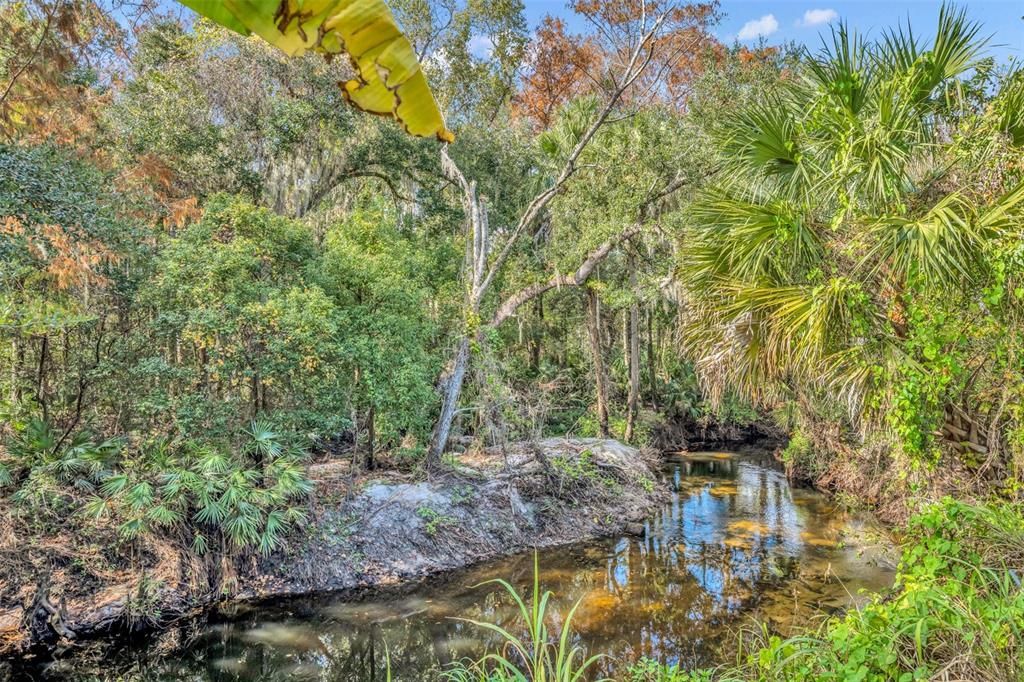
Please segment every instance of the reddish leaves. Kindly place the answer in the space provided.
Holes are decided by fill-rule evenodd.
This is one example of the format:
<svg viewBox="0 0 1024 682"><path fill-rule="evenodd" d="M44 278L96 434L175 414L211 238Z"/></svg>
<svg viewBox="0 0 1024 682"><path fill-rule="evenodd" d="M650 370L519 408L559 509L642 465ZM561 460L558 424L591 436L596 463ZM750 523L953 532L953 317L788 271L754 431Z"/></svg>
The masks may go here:
<svg viewBox="0 0 1024 682"><path fill-rule="evenodd" d="M516 110L536 124L541 129L549 127L560 107L572 99L588 92L595 86L591 74L595 72L601 57L595 44L585 37L568 34L562 19L546 16L537 31L528 56L528 61L521 91L516 99Z"/></svg>
<svg viewBox="0 0 1024 682"><path fill-rule="evenodd" d="M569 7L587 20L586 25L592 28L590 35L572 35L566 31L565 23L560 18L546 17L537 30L516 102L518 111L542 129L550 125L559 108L575 97L616 85L609 82L609 73L623 71L617 68L630 59L640 38L660 17L664 17L659 37L649 51L651 65L626 93L625 101L653 101L677 107L683 106L693 80L710 64L722 58L725 49L708 31L719 15L717 2L673 6L669 0L574 0Z"/></svg>

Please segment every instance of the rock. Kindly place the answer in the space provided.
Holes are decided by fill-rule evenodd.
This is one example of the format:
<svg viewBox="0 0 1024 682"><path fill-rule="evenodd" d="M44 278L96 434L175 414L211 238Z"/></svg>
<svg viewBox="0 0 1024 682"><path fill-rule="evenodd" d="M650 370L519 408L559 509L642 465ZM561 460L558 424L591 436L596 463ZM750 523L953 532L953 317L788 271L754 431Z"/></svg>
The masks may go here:
<svg viewBox="0 0 1024 682"><path fill-rule="evenodd" d="M647 527L641 523L630 522L626 524L624 530L625 534L633 536L644 536Z"/></svg>

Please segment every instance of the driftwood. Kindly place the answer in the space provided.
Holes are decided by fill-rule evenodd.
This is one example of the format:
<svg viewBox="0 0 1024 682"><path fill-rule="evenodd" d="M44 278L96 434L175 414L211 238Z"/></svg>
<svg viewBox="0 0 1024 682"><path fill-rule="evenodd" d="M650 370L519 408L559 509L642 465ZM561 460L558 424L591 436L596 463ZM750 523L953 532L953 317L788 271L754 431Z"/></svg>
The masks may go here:
<svg viewBox="0 0 1024 682"><path fill-rule="evenodd" d="M45 575L40 581L30 605L25 611L23 625L30 634L30 642L35 645L51 646L62 639L73 640L77 638L77 634L66 625L67 613L63 597L58 606L54 605L50 598L50 575Z"/></svg>

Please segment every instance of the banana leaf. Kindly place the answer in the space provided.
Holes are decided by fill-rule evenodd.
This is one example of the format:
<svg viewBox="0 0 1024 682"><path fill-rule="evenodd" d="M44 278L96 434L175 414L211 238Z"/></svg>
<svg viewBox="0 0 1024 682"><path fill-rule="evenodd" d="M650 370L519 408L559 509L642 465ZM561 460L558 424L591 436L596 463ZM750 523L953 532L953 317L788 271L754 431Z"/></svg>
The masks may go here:
<svg viewBox="0 0 1024 682"><path fill-rule="evenodd" d="M455 136L448 130L411 44L401 31L384 0L180 0L181 3L214 22L243 35L255 34L293 57L311 51L326 55L344 54L349 58L357 74L356 78L342 84L343 94L348 102L364 111L395 118L409 134L452 142Z"/></svg>

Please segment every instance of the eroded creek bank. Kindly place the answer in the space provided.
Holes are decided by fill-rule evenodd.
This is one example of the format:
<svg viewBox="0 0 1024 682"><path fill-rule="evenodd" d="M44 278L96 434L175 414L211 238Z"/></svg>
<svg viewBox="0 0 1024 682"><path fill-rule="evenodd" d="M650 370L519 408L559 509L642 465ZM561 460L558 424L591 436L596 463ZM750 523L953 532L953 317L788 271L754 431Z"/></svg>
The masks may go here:
<svg viewBox="0 0 1024 682"><path fill-rule="evenodd" d="M20 586L5 586L4 594L13 595L0 604L0 649L5 656L20 655L16 668L29 659L62 658L98 638L156 629L213 605L326 592L348 593L402 584L534 547L554 546L629 532L642 533L642 522L666 499L667 491L657 475L657 453L639 451L612 440L558 438L460 457L452 472L418 481L392 472L384 478L353 481L345 469L325 464L312 470L318 484L308 524L282 550L265 559L203 561L163 544L151 548L148 568L123 583L105 579L99 571L82 577L89 567L60 565L59 558L36 572L25 571Z"/></svg>
<svg viewBox="0 0 1024 682"><path fill-rule="evenodd" d="M532 584L533 554L521 543L529 528L542 547L538 555L542 585L556 594L554 605L561 618L579 600L574 626L580 645L609 655L602 673L622 672L624 664L646 656L690 666L715 665L733 658L739 631L762 624L783 635L864 601L893 582L894 547L872 518L845 513L819 492L791 488L775 460L768 454L685 453L648 465L636 451L591 441L571 445L584 459L605 464L584 467L609 494L605 502L570 501L576 493L564 488L551 510L526 486L515 485L524 509L500 485L492 493L507 509L514 528L493 529L453 488L424 490L421 484L388 493L406 499L389 508L388 528L396 543L369 558L379 571L370 575L317 569L310 562L336 562L329 544L320 543L313 557L288 568L286 584L320 584L328 577L344 585L365 580L380 584L423 572L421 556L436 544L449 564L492 558L417 584L404 582L394 588L259 602L230 602L160 637L102 652L102 663L84 653L46 668L45 676L63 679L315 679L348 681L385 680L388 659L395 680L430 680L443 665L466 656L478 656L496 645L495 638L465 618L515 627L514 604L498 587L479 583L501 577L524 591ZM427 530L421 508L426 503L459 520ZM545 465L523 452L520 467L533 481L547 467L562 467L579 459ZM341 551L364 552L367 540L360 531L341 536ZM645 515L640 534L623 532L631 522L621 508ZM474 550L459 549L466 539L485 537ZM384 492L369 487L366 500L381 501ZM635 470L622 457L637 457L644 468ZM558 539L575 534L577 541L564 545Z"/></svg>

